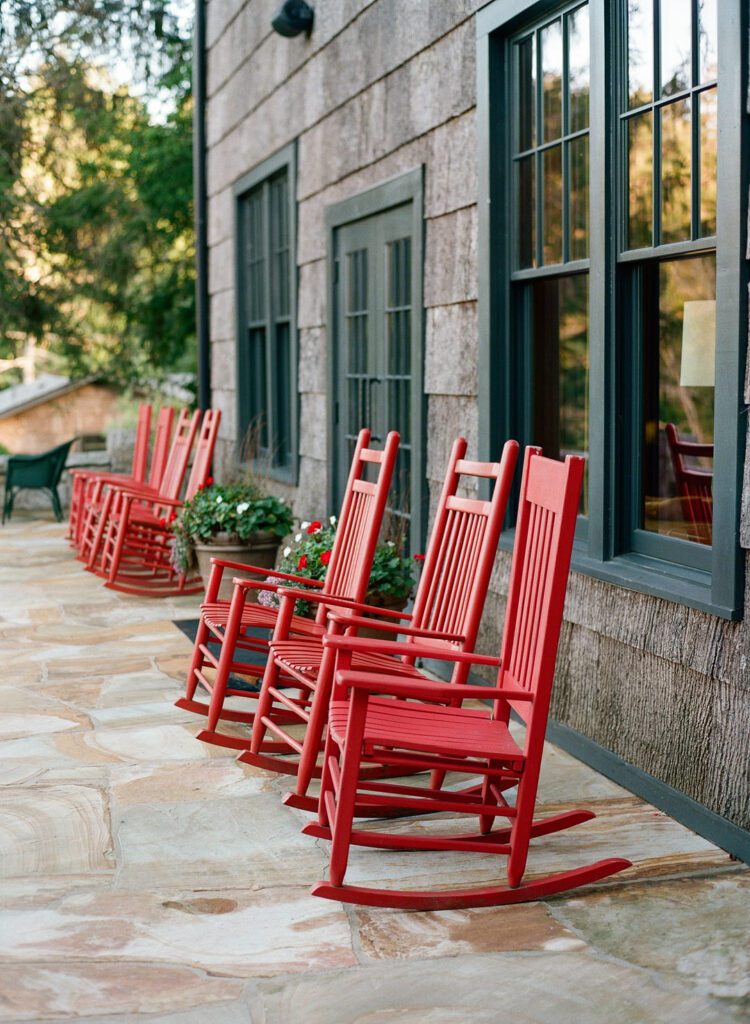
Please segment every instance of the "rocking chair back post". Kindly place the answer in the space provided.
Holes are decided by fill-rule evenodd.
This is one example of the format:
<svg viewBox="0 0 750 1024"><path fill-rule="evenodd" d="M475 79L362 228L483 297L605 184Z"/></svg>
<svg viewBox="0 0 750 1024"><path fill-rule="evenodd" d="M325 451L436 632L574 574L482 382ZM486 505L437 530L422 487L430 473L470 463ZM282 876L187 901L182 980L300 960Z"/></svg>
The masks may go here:
<svg viewBox="0 0 750 1024"><path fill-rule="evenodd" d="M178 499L182 487L189 459L201 418L201 414L198 410L191 416L187 409L182 409L178 418L177 424L169 455L159 490L160 495L172 499Z"/></svg>
<svg viewBox="0 0 750 1024"><path fill-rule="evenodd" d="M158 490L161 484L165 469L170 441L174 416L174 409L170 406L164 406L159 411L156 424L148 480L148 486Z"/></svg>
<svg viewBox="0 0 750 1024"><path fill-rule="evenodd" d="M511 889L519 885L525 869L536 798L568 576L577 519L579 499L585 462L579 457L567 456L564 463L542 458L538 449L531 452L524 466L514 552L511 569L507 612L502 644L499 686L528 692L532 700L496 700L493 717L507 722L509 706L513 708L526 724L524 751L525 767L519 784L515 817L511 831L508 878Z"/></svg>
<svg viewBox="0 0 750 1024"><path fill-rule="evenodd" d="M209 477L215 444L221 417L221 410L209 409L205 411L199 432L195 455L186 487L185 496L186 501L193 497L201 487L205 486L206 481Z"/></svg>
<svg viewBox="0 0 750 1024"><path fill-rule="evenodd" d="M132 460L131 475L133 480L139 483L145 481L148 456L152 408L150 404L141 403L139 407L134 448Z"/></svg>

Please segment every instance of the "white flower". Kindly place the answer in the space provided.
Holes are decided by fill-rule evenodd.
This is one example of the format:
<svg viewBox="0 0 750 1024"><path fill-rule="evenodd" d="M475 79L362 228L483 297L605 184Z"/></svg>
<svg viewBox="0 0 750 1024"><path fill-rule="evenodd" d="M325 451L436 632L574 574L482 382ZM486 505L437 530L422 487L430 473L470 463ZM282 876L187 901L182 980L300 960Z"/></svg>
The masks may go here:
<svg viewBox="0 0 750 1024"><path fill-rule="evenodd" d="M298 543L302 540L302 533L300 532L295 535L295 542Z"/></svg>
<svg viewBox="0 0 750 1024"><path fill-rule="evenodd" d="M300 525L302 530L306 530L310 525L310 522L306 521L304 521L300 523Z"/></svg>
<svg viewBox="0 0 750 1024"><path fill-rule="evenodd" d="M291 547L288 546L284 548L283 555L286 559L291 553Z"/></svg>
<svg viewBox="0 0 750 1024"><path fill-rule="evenodd" d="M329 522L331 526L335 526L337 522L337 518L334 514L329 517Z"/></svg>
<svg viewBox="0 0 750 1024"><path fill-rule="evenodd" d="M242 502L237 505L236 510L237 514L240 515L244 514L250 507L250 502Z"/></svg>
<svg viewBox="0 0 750 1024"><path fill-rule="evenodd" d="M395 546L395 542L391 541L386 541L387 546L390 548L394 548Z"/></svg>
<svg viewBox="0 0 750 1024"><path fill-rule="evenodd" d="M223 498L219 493L216 498L217 505L218 504L223 502Z"/></svg>

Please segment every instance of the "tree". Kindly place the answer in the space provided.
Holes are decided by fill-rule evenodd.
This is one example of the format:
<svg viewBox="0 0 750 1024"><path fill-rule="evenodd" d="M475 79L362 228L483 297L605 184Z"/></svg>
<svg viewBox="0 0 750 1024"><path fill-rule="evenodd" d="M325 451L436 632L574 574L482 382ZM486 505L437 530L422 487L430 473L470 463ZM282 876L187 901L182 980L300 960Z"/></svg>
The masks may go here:
<svg viewBox="0 0 750 1024"><path fill-rule="evenodd" d="M44 0L27 3L16 0L2 9L0 43L0 357L13 357L32 336L74 372L97 372L124 383L138 383L168 368L190 368L194 334L191 118L189 39L166 0L145 5L127 0ZM137 71L132 84L117 84L101 58L116 45ZM162 117L137 92L145 87L161 100Z"/></svg>

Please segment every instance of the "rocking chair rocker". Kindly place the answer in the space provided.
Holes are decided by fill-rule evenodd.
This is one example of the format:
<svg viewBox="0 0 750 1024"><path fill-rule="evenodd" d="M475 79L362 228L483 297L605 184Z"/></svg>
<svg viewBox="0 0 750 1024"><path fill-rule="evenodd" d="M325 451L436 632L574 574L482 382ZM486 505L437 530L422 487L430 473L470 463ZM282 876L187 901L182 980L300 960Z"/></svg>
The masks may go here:
<svg viewBox="0 0 750 1024"><path fill-rule="evenodd" d="M249 748L249 740L218 731L219 720L252 725L256 713L225 708L226 697L258 698L257 692L232 687L231 674L252 675L252 666L236 660L237 651L254 651L265 655L268 650L268 636L277 622L278 609L248 602L248 592L253 590L277 593L281 584L266 581L269 575L294 585L309 587L302 594L305 600L321 597L315 621L292 614L294 601L289 607L285 628L297 635L320 636L324 633L327 610L334 597L361 601L365 594L399 445L399 436L395 431L388 434L382 451L369 448L370 432L364 428L359 434L340 514L336 536L324 582L213 558L212 567L188 675L185 696L176 702L177 707L208 716L207 727L196 735L199 740L240 750ZM242 575L234 579L234 590L231 602L219 601L217 597L225 569L238 569ZM193 699L199 685L211 695L210 705ZM365 481L368 464L374 466L378 475L375 482ZM216 669L216 676L210 680L206 673L206 666ZM294 720L294 716L281 711L280 720ZM251 630L267 631L265 636L252 636ZM273 750L288 750L285 744L277 744ZM261 677L263 669L259 666L256 677ZM285 695L285 702L294 701L291 696Z"/></svg>
<svg viewBox="0 0 750 1024"><path fill-rule="evenodd" d="M317 823L304 827L305 834L332 840L329 879L314 886L311 893L325 898L366 905L428 910L500 905L535 900L604 878L631 865L626 859L613 858L523 883L530 839L565 829L595 817L590 811L568 811L534 821L533 816L584 463L581 458L568 456L564 464L541 457L539 449L527 449L500 660L457 651L437 653L438 658L468 665L495 665L499 671L495 687L417 682L377 673L347 670L354 654L404 654L408 645L346 636L326 636L324 645L338 651L339 664L331 708ZM507 855L508 885L458 890L404 891L349 886L344 881L351 844L384 848L469 851ZM479 828L475 833L390 833L352 828L355 805L368 804L375 812L384 806L420 813L453 812L477 816ZM367 766L462 772L482 778L481 788L458 794L438 787L421 788L367 780ZM526 728L523 746L517 745L508 728L511 708L521 717ZM463 699L493 699L491 712L454 705L457 690ZM410 652L435 658L434 650L415 644ZM510 827L492 830L495 817L508 818ZM505 791L518 786L515 803L506 801Z"/></svg>

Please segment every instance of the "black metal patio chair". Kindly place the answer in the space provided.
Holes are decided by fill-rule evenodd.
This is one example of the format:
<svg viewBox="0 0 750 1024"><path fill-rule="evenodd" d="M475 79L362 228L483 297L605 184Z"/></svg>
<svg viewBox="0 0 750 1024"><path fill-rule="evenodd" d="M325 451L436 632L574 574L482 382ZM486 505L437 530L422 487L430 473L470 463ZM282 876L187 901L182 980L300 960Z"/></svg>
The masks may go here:
<svg viewBox="0 0 750 1024"><path fill-rule="evenodd" d="M2 523L11 518L15 497L21 489L39 489L47 491L50 496L54 513L58 521L62 521L63 517L61 502L57 488L71 447L75 438L46 452L34 455L11 455L7 462L5 491L2 518Z"/></svg>

